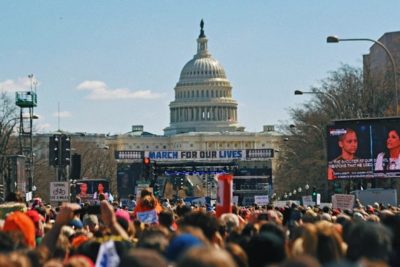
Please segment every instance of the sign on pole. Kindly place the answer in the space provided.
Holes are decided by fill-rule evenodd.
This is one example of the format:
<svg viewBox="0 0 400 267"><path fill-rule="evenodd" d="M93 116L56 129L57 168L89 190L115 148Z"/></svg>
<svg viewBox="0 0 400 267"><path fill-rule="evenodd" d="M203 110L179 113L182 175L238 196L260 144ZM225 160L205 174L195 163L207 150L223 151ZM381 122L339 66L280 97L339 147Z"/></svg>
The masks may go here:
<svg viewBox="0 0 400 267"><path fill-rule="evenodd" d="M54 202L63 201L70 201L69 182L50 182L50 201L56 201Z"/></svg>
<svg viewBox="0 0 400 267"><path fill-rule="evenodd" d="M261 206L266 205L270 202L269 201L268 195L261 195L257 196L258 195L254 196L254 203Z"/></svg>
<svg viewBox="0 0 400 267"><path fill-rule="evenodd" d="M235 195L237 196L233 196L232 200L232 204L234 205L238 205L239 200L239 196Z"/></svg>
<svg viewBox="0 0 400 267"><path fill-rule="evenodd" d="M334 209L338 208L342 210L352 210L354 206L355 198L355 196L351 194L336 194L332 196L332 208L334 208Z"/></svg>

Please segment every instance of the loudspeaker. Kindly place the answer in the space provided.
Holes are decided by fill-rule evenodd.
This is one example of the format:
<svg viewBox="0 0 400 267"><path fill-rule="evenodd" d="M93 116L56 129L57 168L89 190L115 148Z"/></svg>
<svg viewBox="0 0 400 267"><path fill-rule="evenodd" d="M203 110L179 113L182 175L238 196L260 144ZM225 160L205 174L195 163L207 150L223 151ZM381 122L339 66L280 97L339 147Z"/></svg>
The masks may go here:
<svg viewBox="0 0 400 267"><path fill-rule="evenodd" d="M70 179L79 179L81 174L81 155L74 153L71 158L72 164L71 168Z"/></svg>

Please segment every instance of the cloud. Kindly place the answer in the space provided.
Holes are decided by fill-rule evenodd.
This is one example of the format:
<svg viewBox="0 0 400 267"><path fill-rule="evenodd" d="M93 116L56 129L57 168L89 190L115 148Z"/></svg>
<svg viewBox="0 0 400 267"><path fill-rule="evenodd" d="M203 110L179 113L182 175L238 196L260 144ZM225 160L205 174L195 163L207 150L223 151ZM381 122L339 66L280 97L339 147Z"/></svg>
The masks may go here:
<svg viewBox="0 0 400 267"><path fill-rule="evenodd" d="M20 77L15 80L10 79L0 82L0 90L3 91L8 92L25 91L30 89L31 85L31 80L27 77ZM37 85L39 82L34 78L34 83L35 81Z"/></svg>
<svg viewBox="0 0 400 267"><path fill-rule="evenodd" d="M54 118L55 117L66 118L72 117L72 113L68 111L61 111L59 112L55 112L52 114Z"/></svg>
<svg viewBox="0 0 400 267"><path fill-rule="evenodd" d="M147 90L131 91L127 88L118 88L114 89L108 88L104 82L100 81L84 81L77 86L77 90L86 90L90 92L87 98L94 100L108 100L131 99L148 99L148 100L161 98L161 94L151 92L151 90Z"/></svg>

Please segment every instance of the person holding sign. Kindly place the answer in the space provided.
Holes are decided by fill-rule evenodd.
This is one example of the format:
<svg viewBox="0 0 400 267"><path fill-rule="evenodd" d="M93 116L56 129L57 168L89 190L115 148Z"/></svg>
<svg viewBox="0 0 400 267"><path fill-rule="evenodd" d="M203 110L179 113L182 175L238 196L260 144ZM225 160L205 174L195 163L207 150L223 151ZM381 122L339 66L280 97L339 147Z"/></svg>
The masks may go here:
<svg viewBox="0 0 400 267"><path fill-rule="evenodd" d="M158 223L158 214L162 211L162 207L149 189L143 189L140 194L140 198L135 208L134 209L134 215L135 215L137 219L143 223L150 224L154 224Z"/></svg>
<svg viewBox="0 0 400 267"><path fill-rule="evenodd" d="M358 148L358 141L356 132L352 129L348 128L344 131L346 132L340 136L339 137L338 142L338 146L339 146L341 150L341 154L333 160L334 166L335 162L339 163L342 161L348 161L357 159L356 153ZM334 171L335 168L330 166L328 169L328 180L332 180L336 179L335 170Z"/></svg>
<svg viewBox="0 0 400 267"><path fill-rule="evenodd" d="M398 129L393 128L389 130L388 135L386 141L386 151L378 154L375 165L375 171L399 170L400 170L400 134L399 136L400 130Z"/></svg>

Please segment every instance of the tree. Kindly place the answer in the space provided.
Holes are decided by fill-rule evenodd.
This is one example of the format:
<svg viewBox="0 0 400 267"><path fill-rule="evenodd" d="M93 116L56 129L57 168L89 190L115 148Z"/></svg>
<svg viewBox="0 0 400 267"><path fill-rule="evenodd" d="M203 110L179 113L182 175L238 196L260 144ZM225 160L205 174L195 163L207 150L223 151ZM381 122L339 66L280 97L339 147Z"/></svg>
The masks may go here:
<svg viewBox="0 0 400 267"><path fill-rule="evenodd" d="M326 127L334 119L353 119L388 115L394 113L391 107L393 93L386 87L380 88L375 86L378 82L373 82L359 69L344 65L337 70L330 72L328 77L321 81L320 85L311 87L311 91L315 93L311 100L299 107L291 108L289 112L294 124L282 126L282 130L286 137L281 145L282 148L278 156L280 161L275 177L275 187L280 195L307 184L316 187L318 192L322 192L323 196L327 197L328 185L326 178Z"/></svg>
<svg viewBox="0 0 400 267"><path fill-rule="evenodd" d="M10 155L14 155L18 153L18 149L15 131L18 123L18 119L17 108L10 97L5 92L1 92L0 95L0 180L1 178L0 184L4 185L4 179L7 162L7 157Z"/></svg>
<svg viewBox="0 0 400 267"><path fill-rule="evenodd" d="M114 153L113 149L107 146L102 146L95 140L92 142L81 140L75 140L72 137L72 146L75 150L74 152L81 155L81 177L96 178L106 178L111 180L109 181L116 181L117 164L114 158ZM116 191L116 183L111 183L111 189L114 194Z"/></svg>

